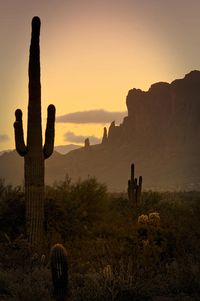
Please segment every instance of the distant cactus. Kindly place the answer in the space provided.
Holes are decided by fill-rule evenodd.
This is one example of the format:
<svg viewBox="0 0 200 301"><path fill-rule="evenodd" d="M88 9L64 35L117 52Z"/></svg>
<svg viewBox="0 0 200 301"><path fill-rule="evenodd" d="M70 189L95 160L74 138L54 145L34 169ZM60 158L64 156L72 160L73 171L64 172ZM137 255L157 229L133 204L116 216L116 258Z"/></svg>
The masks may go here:
<svg viewBox="0 0 200 301"><path fill-rule="evenodd" d="M133 204L137 206L141 201L142 183L142 176L139 177L139 181L138 182L136 177L135 179L135 168L134 164L131 164L131 178L132 179L128 180L128 197L129 199Z"/></svg>
<svg viewBox="0 0 200 301"><path fill-rule="evenodd" d="M53 289L53 295L56 301L64 301L67 299L68 287L68 270L67 253L65 248L60 244L56 244L51 248L50 257L50 262L52 275Z"/></svg>
<svg viewBox="0 0 200 301"><path fill-rule="evenodd" d="M14 124L16 149L19 154L24 157L25 187L26 211L26 225L27 233L30 243L37 251L42 246L44 239L44 160L50 157L53 152L54 140L55 107L49 104L48 111L47 124L45 136L45 143L43 148L42 145L42 137L41 114L41 95L40 72L40 49L39 45L40 27L40 20L37 16L32 19L32 33L30 49L29 66L29 94L28 117L27 144L25 146L22 121L22 111L18 109L15 111L16 120Z"/></svg>

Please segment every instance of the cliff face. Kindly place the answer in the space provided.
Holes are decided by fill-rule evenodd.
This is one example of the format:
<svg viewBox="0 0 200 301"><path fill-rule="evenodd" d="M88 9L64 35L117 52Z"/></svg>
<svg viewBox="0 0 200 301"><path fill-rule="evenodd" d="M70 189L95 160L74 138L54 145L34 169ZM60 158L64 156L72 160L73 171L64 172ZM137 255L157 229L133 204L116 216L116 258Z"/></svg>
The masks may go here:
<svg viewBox="0 0 200 301"><path fill-rule="evenodd" d="M128 92L126 102L128 111L128 115L120 126L116 126L114 122L111 123L105 143L75 150L63 156L54 155L46 164L46 182L51 183L55 180L63 179L67 172L73 179L84 178L89 175L97 177L101 182L105 182L110 190L115 191L122 191L127 189L127 181L130 176L130 166L133 161L136 166L136 173L143 176L144 189L173 190L181 189L184 190L200 189L200 71L192 71L183 78L172 82L171 84L162 82L153 84L147 92L142 91L138 89L133 89Z"/></svg>
<svg viewBox="0 0 200 301"><path fill-rule="evenodd" d="M142 91L138 89L133 89L129 91L126 101L128 111L128 115L121 126L115 129L112 129L112 134L108 138L111 143L121 143L121 139L127 144L135 145L135 148L146 148L148 144L148 150L154 150L155 148L180 150L184 150L193 148L195 150L199 142L197 133L200 133L200 71L193 71L186 75L184 79L175 80L170 84L161 82L159 83L153 84L147 92Z"/></svg>

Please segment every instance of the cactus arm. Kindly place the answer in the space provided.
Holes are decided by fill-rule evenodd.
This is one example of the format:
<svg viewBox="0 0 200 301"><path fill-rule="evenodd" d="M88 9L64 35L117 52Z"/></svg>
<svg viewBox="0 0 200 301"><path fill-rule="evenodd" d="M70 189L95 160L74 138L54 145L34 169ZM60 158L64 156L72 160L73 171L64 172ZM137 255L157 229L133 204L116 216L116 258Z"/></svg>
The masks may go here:
<svg viewBox="0 0 200 301"><path fill-rule="evenodd" d="M135 205L138 206L139 200L139 187L140 186L136 185L135 190Z"/></svg>
<svg viewBox="0 0 200 301"><path fill-rule="evenodd" d="M54 144L55 126L55 106L53 105L49 105L48 108L48 112L47 123L45 135L45 142L43 150L44 155L44 159L45 159L49 158L52 154L53 152Z"/></svg>
<svg viewBox="0 0 200 301"><path fill-rule="evenodd" d="M27 152L27 149L25 145L24 138L23 130L22 117L22 111L19 109L18 108L15 112L16 119L14 124L15 140L16 149L20 156L25 156Z"/></svg>
<svg viewBox="0 0 200 301"><path fill-rule="evenodd" d="M133 162L131 165L131 180L133 183L135 179L134 174L135 176L135 166Z"/></svg>
<svg viewBox="0 0 200 301"><path fill-rule="evenodd" d="M139 178L139 185L141 191L142 189L142 181L143 179L141 175Z"/></svg>
<svg viewBox="0 0 200 301"><path fill-rule="evenodd" d="M139 183L138 187L139 193L139 201L141 201L142 185L142 183L143 179L141 175L139 178Z"/></svg>
<svg viewBox="0 0 200 301"><path fill-rule="evenodd" d="M137 178L135 178L134 185L135 188L137 185Z"/></svg>
<svg viewBox="0 0 200 301"><path fill-rule="evenodd" d="M139 184L137 185L136 196L136 202L137 206L141 201L141 197L142 187L142 176L140 176L139 179Z"/></svg>

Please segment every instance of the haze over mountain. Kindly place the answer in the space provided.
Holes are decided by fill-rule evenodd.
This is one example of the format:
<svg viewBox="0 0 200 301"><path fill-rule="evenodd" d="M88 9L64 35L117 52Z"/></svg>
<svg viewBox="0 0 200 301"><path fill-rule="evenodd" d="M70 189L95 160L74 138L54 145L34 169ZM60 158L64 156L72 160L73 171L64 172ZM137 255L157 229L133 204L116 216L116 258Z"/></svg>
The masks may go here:
<svg viewBox="0 0 200 301"><path fill-rule="evenodd" d="M61 154L66 154L71 151L77 149L81 147L80 145L72 144L68 144L66 145L62 145L56 146L54 147L54 151L56 151Z"/></svg>
<svg viewBox="0 0 200 301"><path fill-rule="evenodd" d="M80 145L72 144L68 144L66 145L59 145L54 147L54 151L55 151L61 154L66 154L71 151L75 149L77 149L81 147ZM11 149L9 150L0 151L0 156L4 154L5 153L14 151Z"/></svg>
<svg viewBox="0 0 200 301"><path fill-rule="evenodd" d="M46 163L46 183L51 183L56 180L63 180L66 174L75 179L88 177L88 175L97 177L102 182L106 182L110 191L121 191L126 189L130 171L130 165L133 161L136 166L136 175L142 175L144 179L144 188L148 189L175 190L179 189L186 190L200 189L200 75L200 71L192 71L182 79L175 80L171 84L162 82L153 84L147 92L142 91L139 89L133 89L128 92L126 102L128 111L128 115L119 126L115 126L114 122L111 123L107 137L105 131L104 136L103 143L74 150L65 155L61 155L56 152ZM15 184L22 183L23 175L23 161L15 152L3 154L0 158L0 176Z"/></svg>

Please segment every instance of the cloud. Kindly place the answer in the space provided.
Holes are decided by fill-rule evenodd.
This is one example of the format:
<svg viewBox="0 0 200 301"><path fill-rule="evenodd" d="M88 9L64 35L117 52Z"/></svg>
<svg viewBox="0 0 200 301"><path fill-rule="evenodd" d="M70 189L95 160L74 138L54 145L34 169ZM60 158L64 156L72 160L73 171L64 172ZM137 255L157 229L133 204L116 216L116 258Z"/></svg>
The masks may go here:
<svg viewBox="0 0 200 301"><path fill-rule="evenodd" d="M0 142L5 142L9 140L9 136L4 134L0 134Z"/></svg>
<svg viewBox="0 0 200 301"><path fill-rule="evenodd" d="M110 123L115 120L116 123L120 123L127 114L126 112L114 112L106 111L102 109L98 109L100 110L91 110L78 112L70 113L65 115L59 116L56 119L57 122L62 123L75 123L79 124L96 123L101 123L99 124L106 123Z"/></svg>
<svg viewBox="0 0 200 301"><path fill-rule="evenodd" d="M69 131L64 134L64 136L65 140L69 142L78 143L84 143L85 139L88 138L89 138L91 144L97 144L101 142L101 139L95 136L89 136L77 135L70 131Z"/></svg>

